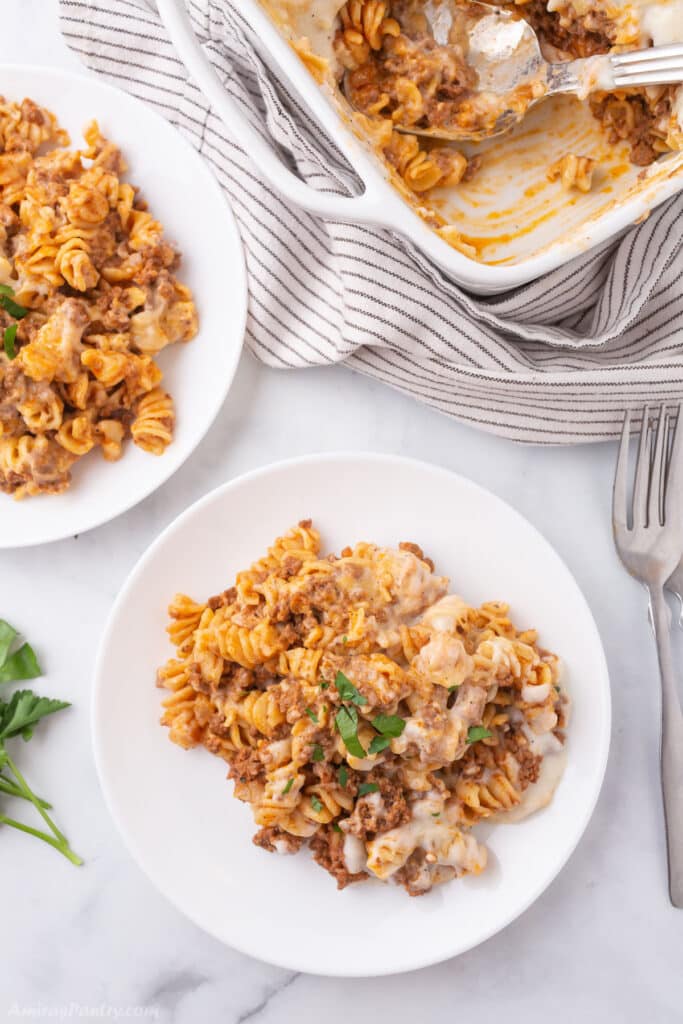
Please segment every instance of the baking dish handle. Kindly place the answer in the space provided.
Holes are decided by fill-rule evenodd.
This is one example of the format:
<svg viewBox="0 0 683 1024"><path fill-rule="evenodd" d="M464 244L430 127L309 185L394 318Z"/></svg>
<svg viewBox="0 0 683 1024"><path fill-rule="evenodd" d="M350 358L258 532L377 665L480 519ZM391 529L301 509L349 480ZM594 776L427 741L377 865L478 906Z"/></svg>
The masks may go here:
<svg viewBox="0 0 683 1024"><path fill-rule="evenodd" d="M197 39L183 0L156 0L159 13L174 46L185 67L235 139L254 164L286 199L315 214L332 219L357 222L378 222L377 212L380 196L375 197L364 182L365 191L359 196L339 196L332 193L320 192L305 183L285 165L275 151L250 124L228 93Z"/></svg>

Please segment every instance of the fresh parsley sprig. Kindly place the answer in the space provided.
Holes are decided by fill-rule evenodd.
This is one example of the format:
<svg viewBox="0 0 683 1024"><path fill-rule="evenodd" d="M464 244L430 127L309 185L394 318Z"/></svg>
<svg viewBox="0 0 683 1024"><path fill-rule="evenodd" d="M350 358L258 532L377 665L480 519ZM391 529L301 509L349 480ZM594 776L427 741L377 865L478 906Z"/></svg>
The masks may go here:
<svg viewBox="0 0 683 1024"><path fill-rule="evenodd" d="M82 860L70 847L68 841L47 812L52 808L49 803L34 793L7 748L7 742L21 737L26 742L30 740L36 725L46 717L69 706L67 702L40 696L29 690L17 690L6 700L0 700L0 794L21 799L32 804L50 832L43 831L18 820L0 811L0 823L40 839L57 850L73 864L80 865ZM33 649L26 642L15 650L18 633L5 621L0 619L0 682L9 682L34 678L42 674Z"/></svg>

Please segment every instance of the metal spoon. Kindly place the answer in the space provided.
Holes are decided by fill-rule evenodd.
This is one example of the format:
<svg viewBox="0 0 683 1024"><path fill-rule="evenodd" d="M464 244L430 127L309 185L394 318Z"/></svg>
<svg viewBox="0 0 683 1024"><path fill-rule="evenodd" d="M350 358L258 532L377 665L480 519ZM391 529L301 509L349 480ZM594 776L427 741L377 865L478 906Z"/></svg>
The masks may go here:
<svg viewBox="0 0 683 1024"><path fill-rule="evenodd" d="M522 119L530 107L546 96L559 93L573 93L583 98L593 91L644 85L666 84L683 81L683 43L615 54L602 55L560 63L549 63L543 58L536 33L529 23L513 13L472 0L464 5L456 0L427 0L419 5L428 22L432 37L425 37L432 52L434 42L443 47L458 45L458 53L464 51L467 62L477 75L477 85L468 99L475 106L475 118L465 125L456 123L432 125L421 122L413 123L394 122L397 130L449 141L493 137L506 132ZM345 88L347 98L351 99L347 76ZM481 110L481 117L476 116L477 107ZM467 38L462 38L463 24Z"/></svg>

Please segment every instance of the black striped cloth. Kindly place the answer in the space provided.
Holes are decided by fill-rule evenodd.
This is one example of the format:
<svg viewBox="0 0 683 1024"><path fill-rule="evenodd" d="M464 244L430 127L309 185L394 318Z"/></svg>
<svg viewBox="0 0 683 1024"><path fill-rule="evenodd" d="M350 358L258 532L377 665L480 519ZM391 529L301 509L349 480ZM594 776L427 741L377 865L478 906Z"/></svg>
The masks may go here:
<svg viewBox="0 0 683 1024"><path fill-rule="evenodd" d="M602 440L618 434L625 407L683 398L683 195L667 203L615 244L601 246L546 277L506 294L485 298L470 295L451 282L406 241L383 230L319 220L282 200L232 140L226 126L214 115L176 57L151 0L60 0L61 27L67 41L88 66L158 109L186 135L213 168L234 209L247 253L251 288L247 341L256 357L272 367L287 368L343 362L460 420L517 440L547 444ZM227 0L189 0L193 23L230 93L257 128L289 152L301 176L319 188L347 191L350 173L334 147L307 119L270 68L264 67L245 34L246 27Z"/></svg>

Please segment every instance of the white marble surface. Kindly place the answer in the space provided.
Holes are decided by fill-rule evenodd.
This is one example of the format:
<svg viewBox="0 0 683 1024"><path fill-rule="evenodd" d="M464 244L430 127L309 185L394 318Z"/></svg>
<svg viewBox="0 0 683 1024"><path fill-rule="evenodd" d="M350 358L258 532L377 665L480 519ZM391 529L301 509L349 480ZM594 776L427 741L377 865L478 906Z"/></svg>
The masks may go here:
<svg viewBox="0 0 683 1024"><path fill-rule="evenodd" d="M43 845L6 829L0 838L2 946L0 961L0 1014L68 1015L91 1019L144 1011L176 1024L252 1022L428 1021L461 1017L487 1024L502 1019L573 1024L576 1020L664 1024L683 1019L683 912L672 910L666 894L662 819L658 788L658 690L654 653L647 625L643 592L622 572L611 545L609 507L614 448L610 445L560 450L525 448L459 426L387 389L341 368L285 373L267 370L245 355L226 406L198 451L170 482L136 509L101 529L69 541L0 555L0 614L25 627L43 657L50 691L73 701L73 708L51 723L30 743L30 780L55 801L57 817L87 865L77 870ZM96 646L113 598L139 555L166 524L205 492L242 471L291 455L342 448L403 453L454 468L500 494L534 522L565 558L590 601L604 640L612 678L614 705L613 742L606 780L596 813L581 844L558 879L523 917L483 946L441 966L393 979L345 981L296 975L241 956L200 932L163 901L125 852L104 807L94 772L89 730L90 685ZM77 66L58 35L54 0L4 0L0 60Z"/></svg>

